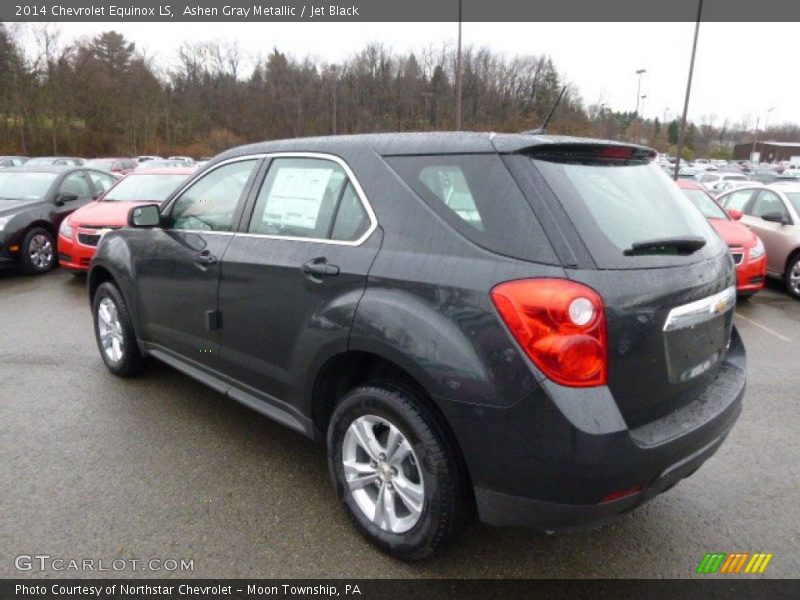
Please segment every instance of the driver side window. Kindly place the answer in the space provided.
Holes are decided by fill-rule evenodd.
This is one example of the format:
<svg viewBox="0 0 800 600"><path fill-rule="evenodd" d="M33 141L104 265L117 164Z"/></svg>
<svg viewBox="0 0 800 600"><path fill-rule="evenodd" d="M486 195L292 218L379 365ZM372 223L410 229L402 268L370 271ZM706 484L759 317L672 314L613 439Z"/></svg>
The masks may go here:
<svg viewBox="0 0 800 600"><path fill-rule="evenodd" d="M258 161L254 159L247 159L223 165L207 174L184 191L174 204L171 213L172 229L214 231L231 231L233 227L233 218L245 187Z"/></svg>
<svg viewBox="0 0 800 600"><path fill-rule="evenodd" d="M764 190L759 193L750 211L751 215L755 217L761 217L766 214L774 213L781 214L784 218L788 219L789 215L787 210L779 196L773 192Z"/></svg>
<svg viewBox="0 0 800 600"><path fill-rule="evenodd" d="M66 177L59 188L59 192L63 194L73 194L80 198L92 197L92 192L86 179L83 172L78 171L71 174Z"/></svg>

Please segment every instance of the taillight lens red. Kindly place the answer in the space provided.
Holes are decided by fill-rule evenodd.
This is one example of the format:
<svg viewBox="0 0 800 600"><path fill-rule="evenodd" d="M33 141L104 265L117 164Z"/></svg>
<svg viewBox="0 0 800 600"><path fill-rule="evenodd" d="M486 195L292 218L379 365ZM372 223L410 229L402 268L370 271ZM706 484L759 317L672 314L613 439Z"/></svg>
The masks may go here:
<svg viewBox="0 0 800 600"><path fill-rule="evenodd" d="M501 283L492 289L491 298L507 327L529 357L548 378L562 385L574 387L587 387L605 385L607 380L607 343L604 304L599 294L587 286L566 279L527 279Z"/></svg>

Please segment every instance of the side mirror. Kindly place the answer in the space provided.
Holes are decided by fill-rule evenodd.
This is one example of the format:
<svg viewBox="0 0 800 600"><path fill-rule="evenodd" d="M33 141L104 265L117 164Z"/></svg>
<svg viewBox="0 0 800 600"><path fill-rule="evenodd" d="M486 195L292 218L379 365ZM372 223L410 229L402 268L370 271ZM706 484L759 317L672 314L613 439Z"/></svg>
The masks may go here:
<svg viewBox="0 0 800 600"><path fill-rule="evenodd" d="M778 223L784 225L788 223L788 221L785 216L785 215L779 212L768 212L761 215L762 220Z"/></svg>
<svg viewBox="0 0 800 600"><path fill-rule="evenodd" d="M74 201L78 199L78 195L73 193L59 193L55 199L55 203L60 206L64 205L65 203Z"/></svg>
<svg viewBox="0 0 800 600"><path fill-rule="evenodd" d="M742 212L736 209L727 209L727 212L730 217L735 220L740 220L742 217Z"/></svg>
<svg viewBox="0 0 800 600"><path fill-rule="evenodd" d="M155 204L148 204L131 208L128 215L128 224L133 227L156 227L160 225L161 221L159 206Z"/></svg>

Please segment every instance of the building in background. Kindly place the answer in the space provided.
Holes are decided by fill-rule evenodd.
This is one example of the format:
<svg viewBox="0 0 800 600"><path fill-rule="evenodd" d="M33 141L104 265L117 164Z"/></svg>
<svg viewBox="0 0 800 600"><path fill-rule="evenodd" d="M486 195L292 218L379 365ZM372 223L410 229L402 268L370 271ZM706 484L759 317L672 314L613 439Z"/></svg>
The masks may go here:
<svg viewBox="0 0 800 600"><path fill-rule="evenodd" d="M753 160L761 162L774 162L791 161L789 162L800 164L800 142L784 142L766 141L762 142L758 141L755 145L755 150L752 142L738 144L733 147L733 160ZM750 155L754 153L759 156L755 157Z"/></svg>

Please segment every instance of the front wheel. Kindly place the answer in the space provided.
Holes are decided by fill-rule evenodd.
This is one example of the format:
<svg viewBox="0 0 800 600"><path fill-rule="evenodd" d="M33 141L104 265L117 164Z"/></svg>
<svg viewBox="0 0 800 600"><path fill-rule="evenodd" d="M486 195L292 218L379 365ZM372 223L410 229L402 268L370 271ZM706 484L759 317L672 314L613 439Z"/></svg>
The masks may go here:
<svg viewBox="0 0 800 600"><path fill-rule="evenodd" d="M121 294L115 285L109 282L103 282L97 289L94 295L92 304L96 339L101 356L108 369L116 375L124 377L134 376L140 372L144 365L144 359L139 350L131 319L125 302Z"/></svg>
<svg viewBox="0 0 800 600"><path fill-rule="evenodd" d="M343 398L332 414L327 437L329 465L337 493L346 511L360 532L387 554L405 560L418 560L433 555L453 539L466 519L467 507L464 478L456 457L455 449L430 411L414 393L381 383L355 388Z"/></svg>
<svg viewBox="0 0 800 600"><path fill-rule="evenodd" d="M55 241L51 233L45 229L40 227L35 227L28 232L24 238L22 243L21 260L21 268L24 273L31 274L42 274L51 270L56 265L56 248Z"/></svg>
<svg viewBox="0 0 800 600"><path fill-rule="evenodd" d="M792 256L788 262L784 278L784 282L788 292L796 298L800 298L800 253L797 253Z"/></svg>

